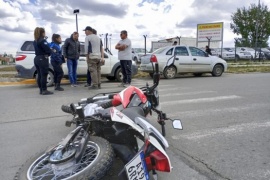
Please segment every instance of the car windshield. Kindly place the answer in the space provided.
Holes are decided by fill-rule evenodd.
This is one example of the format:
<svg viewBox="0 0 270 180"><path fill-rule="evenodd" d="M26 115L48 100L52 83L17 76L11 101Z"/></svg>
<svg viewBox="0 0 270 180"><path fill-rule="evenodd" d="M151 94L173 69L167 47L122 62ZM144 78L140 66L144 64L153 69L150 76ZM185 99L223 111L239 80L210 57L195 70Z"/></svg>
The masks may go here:
<svg viewBox="0 0 270 180"><path fill-rule="evenodd" d="M136 53L145 53L145 49L143 48L133 48L133 51ZM146 49L146 53L150 53L147 51Z"/></svg>
<svg viewBox="0 0 270 180"><path fill-rule="evenodd" d="M154 51L153 54L161 54L166 48L167 50L167 47L164 47L160 48Z"/></svg>
<svg viewBox="0 0 270 180"><path fill-rule="evenodd" d="M244 48L248 51L256 51L254 49L250 48Z"/></svg>

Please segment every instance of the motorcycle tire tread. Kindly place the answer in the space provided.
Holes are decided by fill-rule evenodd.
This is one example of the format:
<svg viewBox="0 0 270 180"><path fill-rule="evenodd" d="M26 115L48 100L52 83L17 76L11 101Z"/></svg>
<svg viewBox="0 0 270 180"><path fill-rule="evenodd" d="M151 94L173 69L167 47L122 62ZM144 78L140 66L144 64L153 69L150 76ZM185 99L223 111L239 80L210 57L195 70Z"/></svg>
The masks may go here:
<svg viewBox="0 0 270 180"><path fill-rule="evenodd" d="M105 139L100 137L95 136L91 136L89 141L93 141L99 145L101 150L102 156L99 156L95 163L94 163L86 169L82 170L85 172L79 174L78 177L75 177L76 180L83 180L87 179L92 180L99 180L101 179L108 173L112 166L114 157L114 153L112 147L109 142ZM26 176L28 169L34 161L42 155L45 151L43 150L28 159L18 170L15 175L14 180L29 180Z"/></svg>

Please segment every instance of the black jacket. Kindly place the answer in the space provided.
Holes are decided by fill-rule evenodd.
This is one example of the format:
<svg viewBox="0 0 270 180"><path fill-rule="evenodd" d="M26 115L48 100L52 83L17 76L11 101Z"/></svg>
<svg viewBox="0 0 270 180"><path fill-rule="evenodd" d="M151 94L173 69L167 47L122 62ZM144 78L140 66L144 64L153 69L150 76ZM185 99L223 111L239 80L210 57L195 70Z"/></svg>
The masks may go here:
<svg viewBox="0 0 270 180"><path fill-rule="evenodd" d="M212 55L210 47L209 49L208 47L205 51L210 55Z"/></svg>
<svg viewBox="0 0 270 180"><path fill-rule="evenodd" d="M73 35L71 35L71 37L66 39L63 46L63 54L65 58L72 59L77 59L75 60L79 59L80 53L80 42L73 39Z"/></svg>
<svg viewBox="0 0 270 180"><path fill-rule="evenodd" d="M38 40L33 42L35 51L35 54L36 56L41 55L45 55L50 56L51 54L51 50L47 41L45 41L47 40L43 38L39 38Z"/></svg>

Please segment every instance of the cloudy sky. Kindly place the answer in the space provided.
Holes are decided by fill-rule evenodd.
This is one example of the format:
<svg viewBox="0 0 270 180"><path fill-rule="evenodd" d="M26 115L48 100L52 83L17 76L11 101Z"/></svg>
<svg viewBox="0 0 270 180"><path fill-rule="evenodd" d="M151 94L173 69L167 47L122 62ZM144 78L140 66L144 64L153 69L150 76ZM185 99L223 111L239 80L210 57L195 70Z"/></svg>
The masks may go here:
<svg viewBox="0 0 270 180"><path fill-rule="evenodd" d="M120 30L127 30L134 47L144 47L144 39L143 35L147 35L147 48L150 49L151 41L178 36L187 37L196 37L196 31L197 24L217 22L224 22L224 46L233 46L233 38L236 37L229 28L231 20L231 14L241 7L247 7L252 3L258 3L258 0L129 0L131 1L123 0L0 0L0 53L6 52L14 54L23 40L32 40L35 27L44 27L50 42L52 33L59 33L64 41L71 33L76 30L76 25L75 16L72 11L75 9L80 9L78 16L78 27L80 35L80 40L83 41L85 36L83 29L88 25L96 29L99 35L108 33L111 34L111 47L115 46L119 39ZM270 5L270 0L261 0L263 4ZM100 37L104 38L104 35Z"/></svg>

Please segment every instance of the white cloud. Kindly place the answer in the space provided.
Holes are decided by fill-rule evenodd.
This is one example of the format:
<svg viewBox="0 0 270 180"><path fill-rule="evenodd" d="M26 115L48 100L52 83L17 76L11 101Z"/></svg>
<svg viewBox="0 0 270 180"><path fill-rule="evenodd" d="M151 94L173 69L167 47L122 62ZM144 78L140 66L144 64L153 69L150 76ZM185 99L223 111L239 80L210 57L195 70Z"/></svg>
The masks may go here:
<svg viewBox="0 0 270 180"><path fill-rule="evenodd" d="M85 26L90 25L98 31L98 34L112 34L111 39L112 48L120 40L119 32L124 29L128 31L134 47L144 47L144 39L143 35L147 35L147 48L150 49L151 41L178 36L187 37L196 37L196 25L199 23L224 22L224 46L233 46L233 38L236 37L229 28L231 20L231 13L236 11L236 8L247 7L252 3L258 3L253 0L218 0L166 0L162 1L156 0L134 0L130 1L122 0L104 0L101 2L97 0L88 1L78 0L74 1L66 0L37 0L34 4L27 0L16 0L10 1L0 0L0 16L4 18L0 18L0 36L1 40L0 47L0 54L4 51L13 52L17 50L19 42L25 39L33 39L33 32L36 26L40 26L45 27L49 42L52 33L59 33L64 41L71 33L76 30L75 16L72 11L75 9L80 9L78 16L78 27L80 35L80 40L83 41L85 36L83 30ZM266 5L270 3L270 0L260 0Z"/></svg>

